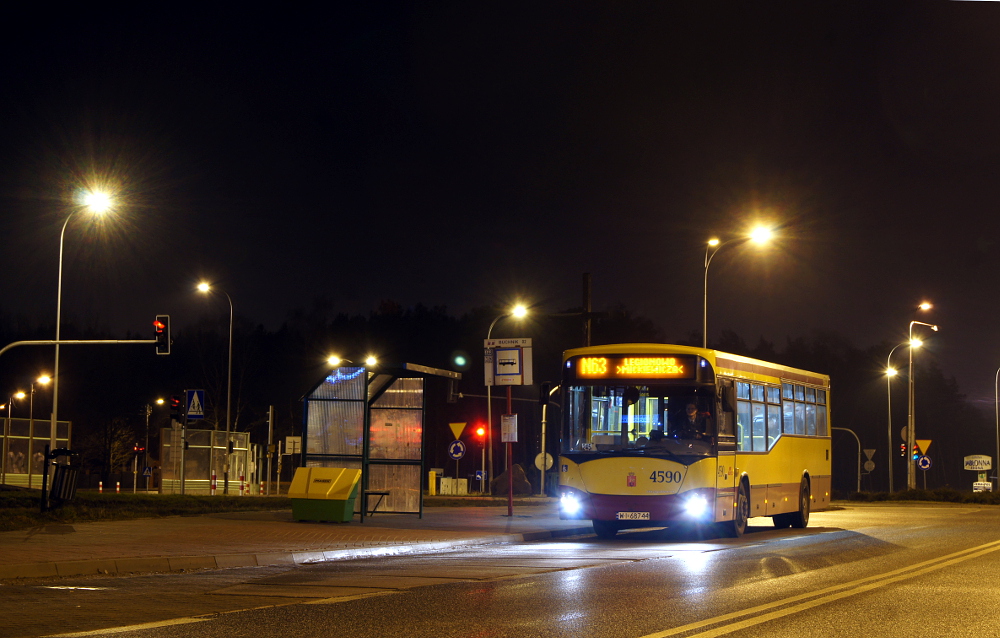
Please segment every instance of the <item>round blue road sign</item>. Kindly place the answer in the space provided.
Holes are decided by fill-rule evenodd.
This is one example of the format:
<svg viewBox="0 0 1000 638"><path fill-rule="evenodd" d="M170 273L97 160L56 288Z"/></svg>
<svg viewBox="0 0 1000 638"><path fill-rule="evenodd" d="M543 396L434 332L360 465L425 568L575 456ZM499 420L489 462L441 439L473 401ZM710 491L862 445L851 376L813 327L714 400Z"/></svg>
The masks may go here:
<svg viewBox="0 0 1000 638"><path fill-rule="evenodd" d="M454 460L462 459L466 451L466 445L460 440L455 440L449 444L448 449L449 457Z"/></svg>
<svg viewBox="0 0 1000 638"><path fill-rule="evenodd" d="M918 467L923 470L927 470L931 468L932 464L931 458L925 455L922 455L917 462Z"/></svg>

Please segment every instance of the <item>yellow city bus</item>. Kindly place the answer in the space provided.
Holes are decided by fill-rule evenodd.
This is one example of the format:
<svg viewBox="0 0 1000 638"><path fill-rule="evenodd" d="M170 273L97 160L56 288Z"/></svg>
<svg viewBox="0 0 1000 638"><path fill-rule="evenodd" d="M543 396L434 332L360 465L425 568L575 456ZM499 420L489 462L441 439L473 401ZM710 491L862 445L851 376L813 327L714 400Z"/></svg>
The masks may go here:
<svg viewBox="0 0 1000 638"><path fill-rule="evenodd" d="M716 525L726 536L742 536L751 517L770 516L775 527L806 527L811 510L825 509L829 503L831 486L830 433L830 392L828 376L737 355L694 347L642 343L605 345L568 350L564 354L562 388L563 422L559 463L561 519L590 519L598 536L608 539L624 528L672 526L687 523Z"/></svg>

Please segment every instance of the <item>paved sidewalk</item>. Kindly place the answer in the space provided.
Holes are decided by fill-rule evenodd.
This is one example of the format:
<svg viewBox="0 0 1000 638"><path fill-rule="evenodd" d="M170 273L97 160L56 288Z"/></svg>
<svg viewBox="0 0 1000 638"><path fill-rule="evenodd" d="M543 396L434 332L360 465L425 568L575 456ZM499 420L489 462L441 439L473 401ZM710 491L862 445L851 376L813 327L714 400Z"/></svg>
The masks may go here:
<svg viewBox="0 0 1000 638"><path fill-rule="evenodd" d="M559 520L555 503L515 507L510 518L505 507L425 507L422 520L415 514L376 514L361 524L356 516L351 523L294 522L290 511L254 512L73 524L51 524L27 530L0 533L0 579L82 575L87 574L173 571L193 569L306 563L444 549L460 545L513 542L592 532L588 522Z"/></svg>

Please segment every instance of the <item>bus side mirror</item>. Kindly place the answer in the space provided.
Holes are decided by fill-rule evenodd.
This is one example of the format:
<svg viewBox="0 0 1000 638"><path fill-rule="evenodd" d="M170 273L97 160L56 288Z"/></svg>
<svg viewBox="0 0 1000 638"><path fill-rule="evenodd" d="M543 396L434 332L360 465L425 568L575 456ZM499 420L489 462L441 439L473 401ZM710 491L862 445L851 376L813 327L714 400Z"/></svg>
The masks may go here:
<svg viewBox="0 0 1000 638"><path fill-rule="evenodd" d="M736 390L734 385L730 384L727 384L722 387L722 400L723 410L729 412L735 412L736 406Z"/></svg>
<svg viewBox="0 0 1000 638"><path fill-rule="evenodd" d="M551 390L551 383L547 382L540 383L539 392L539 405L543 406L547 406L549 402Z"/></svg>

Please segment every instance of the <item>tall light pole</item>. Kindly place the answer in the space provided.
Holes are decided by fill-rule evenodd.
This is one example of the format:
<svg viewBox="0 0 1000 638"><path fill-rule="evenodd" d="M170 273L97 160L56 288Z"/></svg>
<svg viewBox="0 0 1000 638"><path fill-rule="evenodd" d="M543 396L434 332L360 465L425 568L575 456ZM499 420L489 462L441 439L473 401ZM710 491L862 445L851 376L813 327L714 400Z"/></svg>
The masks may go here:
<svg viewBox="0 0 1000 638"><path fill-rule="evenodd" d="M57 310L55 332L55 340L59 342L61 331L61 301L64 243L65 233L70 221L78 210L86 210L96 215L102 215L110 211L114 204L109 194L98 191L91 191L83 194L82 199L82 207L71 212L67 217L61 229L59 247L59 255L57 277ZM50 431L50 439L54 448L58 415L58 403L60 346L56 342L52 380L52 403Z"/></svg>
<svg viewBox="0 0 1000 638"><path fill-rule="evenodd" d="M992 463L994 474L998 477L997 486L997 491L1000 491L1000 386L1000 369L998 369L995 378L995 402L997 445L997 457Z"/></svg>
<svg viewBox="0 0 1000 638"><path fill-rule="evenodd" d="M487 397L487 438L489 475L490 481L493 477L493 425L492 420L491 385L486 385ZM486 339L491 339L492 330L499 321L506 317L512 316L519 319L525 317L528 312L527 307L520 303L512 308L510 312L499 315L492 321L489 327Z"/></svg>
<svg viewBox="0 0 1000 638"><path fill-rule="evenodd" d="M909 349L908 392L908 401L909 405L908 414L907 441L907 487L911 490L916 489L915 468L915 461L912 457L912 451L915 445L914 392L913 365L913 349L923 343L913 341L913 325L923 325L929 327L934 331L938 331L938 326L929 323L917 321L911 321L909 325L909 341L911 345ZM919 307L925 310L931 308L930 304L924 303Z"/></svg>
<svg viewBox="0 0 1000 638"><path fill-rule="evenodd" d="M31 475L32 477L33 461L34 426L33 411L33 402L35 391L35 384L48 384L52 379L46 375L43 375L31 383L29 397L29 427L28 450L28 486L32 487ZM50 440L54 441L55 437L54 433L50 433Z"/></svg>
<svg viewBox="0 0 1000 638"><path fill-rule="evenodd" d="M234 308L232 300L229 294L225 291L221 289L216 289L220 292L225 295L229 303L230 311L228 353L227 392L226 423L226 462L223 469L224 487L223 493L228 495L228 484L229 468L231 460L229 453L229 447L231 432L231 398L232 364L233 325L234 317ZM212 286L206 282L198 283L197 289L201 292L206 294L213 290Z"/></svg>
<svg viewBox="0 0 1000 638"><path fill-rule="evenodd" d="M150 419L153 409L152 404L147 403L145 407L145 430L144 461L143 466L148 468L149 444L149 431ZM145 484L145 488L148 493L149 486L149 477L144 474ZM154 402L158 405L163 405L166 401L162 398L157 398Z"/></svg>
<svg viewBox="0 0 1000 638"><path fill-rule="evenodd" d="M6 416L5 425L3 447L3 458L0 462L0 483L6 484L7 462L8 460L10 431L11 423L13 402L15 398L20 399L24 399L25 392L17 392L9 398L6 407L7 412Z"/></svg>
<svg viewBox="0 0 1000 638"><path fill-rule="evenodd" d="M887 358L886 374L887 382L887 392L888 422L887 433L888 437L887 441L888 445L888 479L889 477L888 489L889 493L893 493L892 451L893 443L892 430L891 397L891 381L892 377L897 375L898 371L891 366L891 356L898 347L909 344L912 348L912 343L908 341L898 344L891 349Z"/></svg>
<svg viewBox="0 0 1000 638"><path fill-rule="evenodd" d="M740 243L748 241L753 241L757 243L763 244L770 240L773 235L773 230L763 227L756 227L749 235L735 238L722 242L716 238L712 238L707 242L704 263L704 271L703 324L702 328L703 342L702 347L707 349L707 312L708 290L708 273L713 257L725 246L734 243Z"/></svg>

